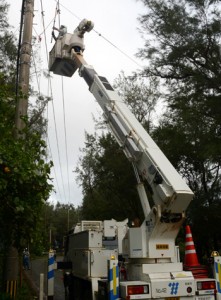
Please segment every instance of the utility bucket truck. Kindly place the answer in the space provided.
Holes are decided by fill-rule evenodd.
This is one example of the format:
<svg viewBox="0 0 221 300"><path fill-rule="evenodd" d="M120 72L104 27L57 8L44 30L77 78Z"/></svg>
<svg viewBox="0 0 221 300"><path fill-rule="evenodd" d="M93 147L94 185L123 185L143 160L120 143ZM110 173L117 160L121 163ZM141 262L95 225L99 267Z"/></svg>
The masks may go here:
<svg viewBox="0 0 221 300"><path fill-rule="evenodd" d="M93 23L84 18L72 34L65 32L59 35L50 53L49 68L54 74L71 77L77 69L79 74L85 81L103 111L105 119L112 133L123 150L127 158L133 165L138 181L137 188L145 218L141 226L129 228L127 224L128 220L118 222L113 219L104 221L82 221L68 237L65 253L65 260L72 263L72 269L65 274L64 280L67 298L71 300L134 299L156 299L183 300L187 299L213 300L215 291L213 279L207 279L208 284L206 290L198 290L196 282L191 271L184 271L175 243L176 237L185 218L185 212L193 197L193 193L162 152L128 108L105 77L98 75L92 66L87 64L83 57L84 45L84 34L93 29ZM153 192L154 207L150 207L143 184L146 179Z"/></svg>

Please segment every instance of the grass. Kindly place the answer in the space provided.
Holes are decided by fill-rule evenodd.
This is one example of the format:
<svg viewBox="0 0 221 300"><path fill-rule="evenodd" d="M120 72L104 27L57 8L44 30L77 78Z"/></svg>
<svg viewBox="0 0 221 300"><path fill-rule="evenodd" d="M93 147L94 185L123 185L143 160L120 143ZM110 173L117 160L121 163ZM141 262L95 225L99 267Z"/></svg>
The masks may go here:
<svg viewBox="0 0 221 300"><path fill-rule="evenodd" d="M23 286L19 287L18 292L16 298L16 300L29 300L36 299L36 295L25 280L23 280L22 285Z"/></svg>

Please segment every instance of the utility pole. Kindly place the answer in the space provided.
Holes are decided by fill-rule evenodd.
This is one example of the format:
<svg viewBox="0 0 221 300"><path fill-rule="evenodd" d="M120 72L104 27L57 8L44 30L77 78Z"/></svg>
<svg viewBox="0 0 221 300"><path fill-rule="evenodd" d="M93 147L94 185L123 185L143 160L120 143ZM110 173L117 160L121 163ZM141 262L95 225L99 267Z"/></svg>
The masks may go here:
<svg viewBox="0 0 221 300"><path fill-rule="evenodd" d="M19 92L17 96L16 111L15 121L16 131L16 137L23 136L21 132L25 127L26 124L24 120L27 116L28 104L29 88L30 66L32 46L32 32L34 12L34 0L22 0L25 1L24 18L23 33L22 42L20 50L19 79Z"/></svg>
<svg viewBox="0 0 221 300"><path fill-rule="evenodd" d="M18 82L19 88L19 92L17 96L16 103L15 128L16 126L15 137L16 139L20 138L24 138L24 134L22 132L26 125L25 121L23 119L27 117L29 90L30 65L32 46L32 32L33 22L34 4L34 0L23 0L22 5L22 10L21 14L25 13L24 14L23 34L22 39L22 43L20 48L19 63L19 78ZM8 251L5 276L6 286L6 293L11 295L12 300L16 298L17 285L17 281L19 266L19 258L18 251L12 244ZM21 18L21 23L23 19Z"/></svg>

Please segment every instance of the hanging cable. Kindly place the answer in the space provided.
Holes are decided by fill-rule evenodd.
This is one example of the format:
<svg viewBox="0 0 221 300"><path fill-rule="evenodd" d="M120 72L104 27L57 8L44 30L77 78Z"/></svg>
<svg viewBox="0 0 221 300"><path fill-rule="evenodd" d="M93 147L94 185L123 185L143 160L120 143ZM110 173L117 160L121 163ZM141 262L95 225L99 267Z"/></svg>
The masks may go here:
<svg viewBox="0 0 221 300"><path fill-rule="evenodd" d="M79 20L81 20L81 18L80 18L76 15L70 10L63 5L59 3L60 7L61 6L71 14L76 18ZM58 0L53 0L56 2L58 2Z"/></svg>
<svg viewBox="0 0 221 300"><path fill-rule="evenodd" d="M64 128L65 136L65 143L66 159L67 171L68 187L68 203L69 205L70 195L70 183L68 170L69 162L68 158L67 143L67 138L66 121L65 109L64 92L64 87L63 76L61 77L62 83L62 95L63 111Z"/></svg>
<svg viewBox="0 0 221 300"><path fill-rule="evenodd" d="M68 169L69 162L68 161L67 141L67 135L66 124L65 107L64 90L63 76L61 79L62 90L62 94L63 110L63 119L64 123L65 141L65 146L66 160L67 170L68 188L68 192L69 196L68 199L70 199L70 183ZM60 12L59 1L57 1L56 8L55 16L54 18L53 29L54 30L55 27L56 17L58 15L58 26L60 29ZM52 37L54 37L54 31L53 30L52 32ZM69 201L68 202L69 204Z"/></svg>
<svg viewBox="0 0 221 300"><path fill-rule="evenodd" d="M55 110L53 100L53 96L51 80L50 75L48 78L49 80L50 90L52 102L53 116L53 117L55 128L56 142L58 154L59 164L61 175L62 182L64 194L65 199L66 198L65 193L64 182L62 169L61 164L61 158L59 145L58 140L58 134L55 115ZM45 47L47 60L47 64L49 63L48 58L48 50L46 37L45 33L45 29L44 14L42 0L40 0L41 6L42 22L44 31Z"/></svg>
<svg viewBox="0 0 221 300"><path fill-rule="evenodd" d="M56 170L54 167L53 169L55 177L55 179L57 187L56 189L58 193L59 197L60 200L61 198L61 194L59 186L57 177ZM52 161L53 161L53 157L51 149L50 142L48 135L47 136L47 143L49 150Z"/></svg>
<svg viewBox="0 0 221 300"><path fill-rule="evenodd" d="M38 78L37 69L34 55L32 54L33 61L35 73L37 83L38 91L38 92L39 97L41 93L40 88L40 84ZM51 149L50 142L48 134L48 130L46 128L46 136L47 144L50 155L50 156L53 162L53 155ZM59 186L57 177L56 170L57 169L53 168L55 179L57 187L57 191L60 199L61 199L61 195ZM47 115L46 119L48 120L48 109L47 111ZM47 93L49 96L49 89L48 87L48 93ZM37 36L38 36L37 32L35 31ZM49 88L49 85L48 86Z"/></svg>
<svg viewBox="0 0 221 300"><path fill-rule="evenodd" d="M53 37L55 39L54 29L55 27L56 17L58 13L60 17L59 2L57 2L56 6L54 19L53 24L52 31L51 44L53 41ZM60 23L59 26L60 28ZM60 21L60 18L59 19Z"/></svg>
<svg viewBox="0 0 221 300"><path fill-rule="evenodd" d="M79 20L82 20L78 16L61 4L59 2L59 0L55 0L56 2L55 16L54 17L47 26L48 27L45 26L44 17L43 7L42 0L40 0L41 4L41 12L42 16L43 30L41 34L44 34L47 62L48 64L48 51L46 39L46 31L51 24L53 23L53 27L55 27L55 24L57 15L58 15L58 19L59 27L60 29L60 5L66 10L76 18ZM52 85L50 76L49 75L49 80L50 90L52 101L53 115L55 127L55 131L56 139L58 154L59 162L61 173L62 181L64 192L65 193L64 183L61 165L61 159L58 140L57 128L55 114L55 110L54 106L53 99ZM68 173L68 159L67 142L66 121L64 99L64 94L63 77L62 80L62 92L63 108L63 112L65 139L66 156L67 164L67 175ZM96 34L100 37L102 38L113 47L116 49L138 66L141 67L133 58L128 55L108 39L100 33L94 29L93 29ZM68 177L68 185L69 199L70 197L70 186L69 175Z"/></svg>
<svg viewBox="0 0 221 300"><path fill-rule="evenodd" d="M113 47L116 49L122 54L138 66L142 68L144 67L142 66L136 61L117 46L104 36L100 33L94 29L93 30L98 36L102 38ZM60 4L61 7L62 5L62 7L76 18L79 20L83 20L79 17L66 7L64 5ZM56 0L55 0L56 2L58 1Z"/></svg>
<svg viewBox="0 0 221 300"><path fill-rule="evenodd" d="M52 161L54 161L52 152L50 144L50 140L48 134L48 124L47 122L46 136L47 144L49 151ZM55 177L56 185L57 185L56 192L58 192L58 195L59 199L62 199L60 190L57 177L56 168L54 167L53 169ZM50 83L48 79L48 84L47 93L49 96L50 88ZM48 112L48 105L47 108L47 114L46 118L47 120L49 119Z"/></svg>
<svg viewBox="0 0 221 300"><path fill-rule="evenodd" d="M101 37L112 46L115 48L126 57L129 59L138 66L142 68L144 67L142 66L136 61L131 57L123 51L117 46L114 44L100 33L94 29L92 30Z"/></svg>
<svg viewBox="0 0 221 300"><path fill-rule="evenodd" d="M59 29L61 25L60 22L60 5L59 0L57 0L58 14L58 19Z"/></svg>
<svg viewBox="0 0 221 300"><path fill-rule="evenodd" d="M32 51L32 56L34 68L34 72L36 77L38 92L38 96L40 96L40 85L37 72L37 68L34 55L33 54L33 49Z"/></svg>
<svg viewBox="0 0 221 300"><path fill-rule="evenodd" d="M61 77L62 85L62 94L63 112L64 129L65 135L65 146L66 158L67 170L68 188L68 203L69 205L70 197L70 181L68 169L69 163L68 157L67 140L66 120L65 107L64 87L63 75L62 77ZM57 1L58 15L58 19L59 29L61 25L60 20L60 7L59 0Z"/></svg>
<svg viewBox="0 0 221 300"><path fill-rule="evenodd" d="M68 159L67 142L67 137L66 122L65 105L64 88L64 84L63 77L61 77L62 94L63 112L64 131L65 135L65 144L66 162L67 170L68 188L68 203L69 205L70 195L70 183L68 169L69 163ZM59 0L57 1L56 10L56 16L58 15L58 27L59 29L61 25L60 22L60 11ZM54 30L56 18L54 19L53 30ZM53 37L53 33L52 31L52 35Z"/></svg>

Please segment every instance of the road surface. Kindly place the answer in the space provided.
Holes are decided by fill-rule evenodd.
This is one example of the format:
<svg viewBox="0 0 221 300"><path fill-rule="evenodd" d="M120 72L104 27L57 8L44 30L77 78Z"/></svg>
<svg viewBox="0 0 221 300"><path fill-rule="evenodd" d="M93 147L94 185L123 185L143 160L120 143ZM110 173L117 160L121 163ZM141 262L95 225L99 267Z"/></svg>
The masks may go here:
<svg viewBox="0 0 221 300"><path fill-rule="evenodd" d="M47 292L47 281L48 263L48 259L49 258L45 257L44 258L40 258L33 260L31 260L31 269L32 270L24 271L26 276L31 282L34 288L39 291L40 281L40 274L43 273L44 275L44 290L45 298L46 300ZM63 282L63 271L61 270L55 270L54 291L54 300L63 300L65 299ZM62 261L63 259L64 258L58 256L56 261Z"/></svg>

